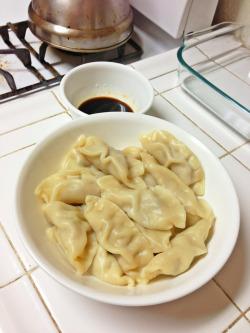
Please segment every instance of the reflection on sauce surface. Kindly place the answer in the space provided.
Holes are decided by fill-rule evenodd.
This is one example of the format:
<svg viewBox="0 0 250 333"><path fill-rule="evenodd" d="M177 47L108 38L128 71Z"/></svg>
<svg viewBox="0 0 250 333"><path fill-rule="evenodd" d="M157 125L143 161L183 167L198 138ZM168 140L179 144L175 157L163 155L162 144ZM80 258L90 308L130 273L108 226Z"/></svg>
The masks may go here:
<svg viewBox="0 0 250 333"><path fill-rule="evenodd" d="M110 97L96 97L85 101L78 107L79 110L87 114L101 113L106 112L112 111L113 112L133 112L133 110L125 103L117 99Z"/></svg>

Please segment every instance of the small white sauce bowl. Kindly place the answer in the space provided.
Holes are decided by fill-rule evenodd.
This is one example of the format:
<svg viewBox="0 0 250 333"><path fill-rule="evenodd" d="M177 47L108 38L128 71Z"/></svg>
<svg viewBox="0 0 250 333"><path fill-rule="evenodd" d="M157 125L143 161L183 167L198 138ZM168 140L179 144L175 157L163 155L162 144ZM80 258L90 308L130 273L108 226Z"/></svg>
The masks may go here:
<svg viewBox="0 0 250 333"><path fill-rule="evenodd" d="M81 116L87 115L77 108L85 101L97 97L107 97L114 98L127 104L132 109L134 113L144 113L149 110L153 102L154 96L154 91L148 79L140 73L128 66L121 64L110 62L94 62L92 63L84 64L77 67L68 72L63 78L60 85L60 92L64 104L69 110Z"/></svg>

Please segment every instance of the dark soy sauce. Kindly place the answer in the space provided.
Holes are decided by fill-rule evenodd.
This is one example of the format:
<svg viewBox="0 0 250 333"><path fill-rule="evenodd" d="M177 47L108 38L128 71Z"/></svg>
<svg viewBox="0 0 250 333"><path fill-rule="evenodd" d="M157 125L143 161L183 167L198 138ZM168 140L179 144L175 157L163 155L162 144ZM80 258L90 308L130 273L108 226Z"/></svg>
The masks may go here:
<svg viewBox="0 0 250 333"><path fill-rule="evenodd" d="M117 99L110 97L97 97L84 101L78 108L79 110L85 113L90 115L91 114L107 112L111 111L114 112L133 112L133 110L125 103Z"/></svg>

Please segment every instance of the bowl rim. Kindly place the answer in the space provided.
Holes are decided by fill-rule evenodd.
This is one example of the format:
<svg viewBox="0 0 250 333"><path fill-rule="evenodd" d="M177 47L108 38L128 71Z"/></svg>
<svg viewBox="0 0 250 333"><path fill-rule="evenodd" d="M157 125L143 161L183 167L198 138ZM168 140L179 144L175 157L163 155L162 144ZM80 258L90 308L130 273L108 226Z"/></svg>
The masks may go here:
<svg viewBox="0 0 250 333"><path fill-rule="evenodd" d="M82 64L72 69L65 74L60 83L59 88L60 92L63 102L68 109L72 111L78 115L83 117L87 115L87 114L83 112L78 109L70 102L66 96L65 89L66 84L69 79L76 73L82 70L90 68L99 69L97 68L103 69L101 68L112 70L117 69L132 74L135 78L137 77L146 89L145 90L145 96L147 97L148 101L142 109L133 113L137 114L141 114L148 111L152 105L154 98L154 90L148 78L138 71L129 65L125 65L120 63L105 61L97 61L89 63Z"/></svg>
<svg viewBox="0 0 250 333"><path fill-rule="evenodd" d="M13 207L13 212L14 222L21 240L24 246L37 264L51 277L65 287L81 295L97 301L109 304L124 306L147 306L165 303L171 301L178 299L191 293L198 289L211 280L220 270L228 260L235 246L238 236L240 224L240 214L239 203L236 190L228 173L218 158L201 142L192 135L176 125L165 120L148 115L142 114L135 116L142 121L146 117L150 120L154 121L156 119L167 124L171 129L177 129L179 133L181 132L199 145L213 160L220 169L224 171L224 176L230 186L231 194L235 202L234 213L235 217L235 223L231 227L233 232L230 235L231 239L227 250L223 254L220 262L214 265L205 278L197 278L194 284L189 284L189 288L185 288L185 292L182 288L174 295L168 296L164 293L157 293L157 298L153 298L155 294L147 295L126 295L108 294L87 288L83 285L79 289L79 283L74 281L52 266L29 242L29 235L22 225L19 220L19 212L20 206L19 201L23 179L26 172L26 166L33 162L31 161L38 156L41 149L47 146L52 139L56 137L63 130L71 130L79 123L85 124L89 122L99 121L111 115L120 120L134 117L134 115L127 113L120 113L112 112L107 114L96 114L81 118L76 119L66 124L63 124L52 133L40 141L29 154L19 172L17 180L16 190L14 194ZM187 270L184 274L191 270Z"/></svg>

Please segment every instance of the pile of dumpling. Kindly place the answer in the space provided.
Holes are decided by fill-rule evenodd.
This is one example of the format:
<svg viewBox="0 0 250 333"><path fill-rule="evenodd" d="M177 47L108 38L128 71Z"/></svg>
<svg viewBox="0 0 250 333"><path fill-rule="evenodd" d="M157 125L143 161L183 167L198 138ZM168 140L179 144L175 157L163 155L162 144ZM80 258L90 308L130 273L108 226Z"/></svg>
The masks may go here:
<svg viewBox="0 0 250 333"><path fill-rule="evenodd" d="M204 171L198 159L186 145L178 140L171 134L162 130L156 130L140 136L141 147L133 146L120 150L110 146L98 137L81 135L62 160L59 171L45 179L36 187L35 194L42 202L43 212L50 226L47 230L48 236L59 244L67 258L78 274L88 273L110 284L134 286L136 284L146 284L152 279L161 274L175 276L187 270L196 257L205 254L207 250L205 242L214 223L214 215L206 200L198 198L204 194L205 186L205 178Z"/></svg>

